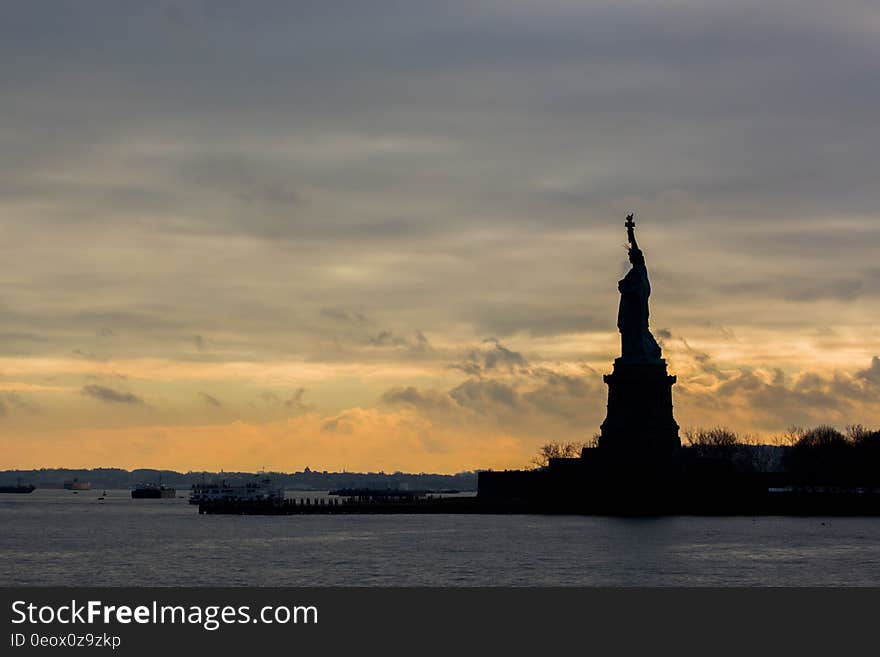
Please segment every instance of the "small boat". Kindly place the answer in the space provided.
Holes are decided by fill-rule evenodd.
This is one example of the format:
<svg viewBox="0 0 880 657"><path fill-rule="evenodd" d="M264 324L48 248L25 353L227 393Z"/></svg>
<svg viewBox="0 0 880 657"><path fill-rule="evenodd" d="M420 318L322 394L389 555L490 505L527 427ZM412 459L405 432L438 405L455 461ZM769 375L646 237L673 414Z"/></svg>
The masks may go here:
<svg viewBox="0 0 880 657"><path fill-rule="evenodd" d="M87 482L79 481L78 478L73 478L75 479L65 481L63 484L64 489L68 490L77 491L83 491L91 489L91 483Z"/></svg>
<svg viewBox="0 0 880 657"><path fill-rule="evenodd" d="M134 499L172 499L176 497L176 489L162 485L161 483L157 484L148 483L139 485L131 490L131 497Z"/></svg>
<svg viewBox="0 0 880 657"><path fill-rule="evenodd" d="M4 485L0 486L0 493L15 494L28 494L34 491L35 487L32 485L22 485L20 477L17 480L16 485Z"/></svg>

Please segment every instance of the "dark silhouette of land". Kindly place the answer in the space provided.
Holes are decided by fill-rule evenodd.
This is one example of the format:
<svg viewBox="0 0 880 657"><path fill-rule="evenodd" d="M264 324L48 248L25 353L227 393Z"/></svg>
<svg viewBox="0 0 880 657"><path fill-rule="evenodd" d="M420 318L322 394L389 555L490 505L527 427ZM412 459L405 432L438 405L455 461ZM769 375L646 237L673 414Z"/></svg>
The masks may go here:
<svg viewBox="0 0 880 657"><path fill-rule="evenodd" d="M92 483L92 489L127 489L141 484L160 481L179 490L188 489L194 484L223 479L233 485L241 485L254 479L254 472L179 472L171 470L145 469L128 470L115 468L75 469L48 469L0 471L0 483L21 481L31 482L38 488L62 488L64 482L75 478ZM464 472L452 475L396 472L392 473L376 472L363 473L353 472L335 472L307 470L292 473L272 472L268 474L276 486L290 490L319 491L353 488L476 491L476 472Z"/></svg>

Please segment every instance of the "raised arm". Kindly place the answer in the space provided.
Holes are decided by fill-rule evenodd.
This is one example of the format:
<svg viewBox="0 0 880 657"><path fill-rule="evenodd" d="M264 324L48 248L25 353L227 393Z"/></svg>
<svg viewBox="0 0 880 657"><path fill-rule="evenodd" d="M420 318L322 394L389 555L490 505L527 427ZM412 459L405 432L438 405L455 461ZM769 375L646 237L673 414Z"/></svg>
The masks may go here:
<svg viewBox="0 0 880 657"><path fill-rule="evenodd" d="M628 240L632 249L638 250L638 246L636 240L634 232L635 224L633 217L635 216L631 214L626 217L625 225L627 229Z"/></svg>

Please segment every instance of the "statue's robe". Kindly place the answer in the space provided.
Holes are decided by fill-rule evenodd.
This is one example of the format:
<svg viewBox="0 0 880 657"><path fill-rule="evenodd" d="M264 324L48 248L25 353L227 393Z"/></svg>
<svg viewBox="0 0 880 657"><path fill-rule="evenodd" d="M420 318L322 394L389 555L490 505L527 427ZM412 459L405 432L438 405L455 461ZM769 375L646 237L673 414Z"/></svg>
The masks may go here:
<svg viewBox="0 0 880 657"><path fill-rule="evenodd" d="M621 334L622 346L622 360L633 362L655 362L661 359L661 349L648 328L650 285L645 263L636 263L618 285L621 295L617 325Z"/></svg>

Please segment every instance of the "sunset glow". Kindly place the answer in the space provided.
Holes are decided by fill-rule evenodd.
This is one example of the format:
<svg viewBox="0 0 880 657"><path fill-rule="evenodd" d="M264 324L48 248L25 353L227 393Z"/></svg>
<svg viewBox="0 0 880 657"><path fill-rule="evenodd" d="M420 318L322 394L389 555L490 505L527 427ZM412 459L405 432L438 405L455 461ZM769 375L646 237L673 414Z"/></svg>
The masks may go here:
<svg viewBox="0 0 880 657"><path fill-rule="evenodd" d="M617 282L628 268L622 218L635 211L652 284L651 327L678 382L672 393L681 427L721 425L766 441L793 425L880 423L880 236L877 197L876 62L880 60L880 11L862 3L814 4L809 22L799 3L672 3L659 15L650 3L586 3L444 3L375 13L357 2L346 10L281 4L258 14L210 3L149 3L136 18L115 3L88 15L59 8L47 25L23 5L9 21L19 35L0 44L6 110L0 118L0 251L0 450L3 467L158 467L182 470L364 470L444 472L525 466L543 442L590 439L605 416L606 391L602 378L619 352Z"/></svg>

